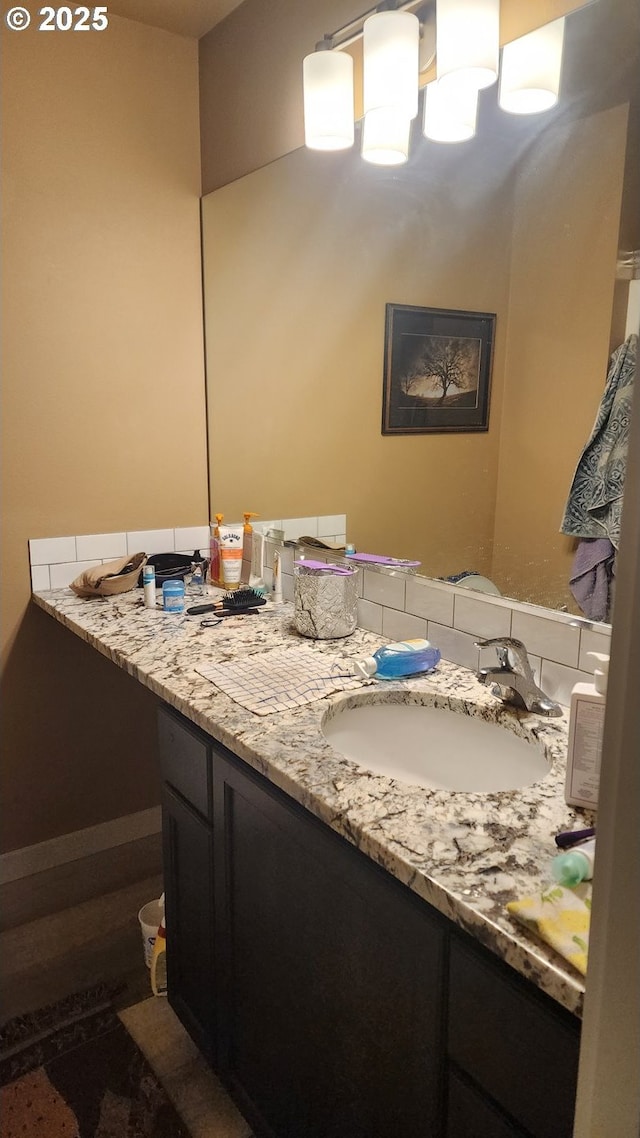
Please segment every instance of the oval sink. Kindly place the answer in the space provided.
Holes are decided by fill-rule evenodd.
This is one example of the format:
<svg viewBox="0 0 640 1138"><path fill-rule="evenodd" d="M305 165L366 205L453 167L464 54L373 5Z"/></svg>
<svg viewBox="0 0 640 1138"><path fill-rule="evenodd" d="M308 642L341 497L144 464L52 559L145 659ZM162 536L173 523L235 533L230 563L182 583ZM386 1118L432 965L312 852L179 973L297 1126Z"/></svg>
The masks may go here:
<svg viewBox="0 0 640 1138"><path fill-rule="evenodd" d="M529 786L549 774L550 764L539 744L529 742L496 723L455 711L417 703L370 702L357 706L336 707L326 716L322 726L323 734L336 751L374 773L432 789L485 793L518 789Z"/></svg>

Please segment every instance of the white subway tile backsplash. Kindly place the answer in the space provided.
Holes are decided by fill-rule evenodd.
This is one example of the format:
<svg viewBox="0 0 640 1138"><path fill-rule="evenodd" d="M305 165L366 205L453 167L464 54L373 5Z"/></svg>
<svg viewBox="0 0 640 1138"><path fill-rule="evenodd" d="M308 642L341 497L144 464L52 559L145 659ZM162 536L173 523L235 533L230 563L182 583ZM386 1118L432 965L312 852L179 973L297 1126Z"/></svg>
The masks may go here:
<svg viewBox="0 0 640 1138"><path fill-rule="evenodd" d="M511 610L507 607L494 604L489 600L480 600L466 593L458 592L455 596L453 624L455 628L472 634L477 638L486 639L503 636L510 636L511 630Z"/></svg>
<svg viewBox="0 0 640 1138"><path fill-rule="evenodd" d="M346 530L346 515L341 515L321 516L317 518L317 536L320 538L326 538Z"/></svg>
<svg viewBox="0 0 640 1138"><path fill-rule="evenodd" d="M610 633L604 633L583 628L580 635L579 668L586 672L593 673L596 666L596 661L588 658L587 654L590 652L596 652L609 655L611 639Z"/></svg>
<svg viewBox="0 0 640 1138"><path fill-rule="evenodd" d="M293 602L294 598L294 579L293 575L283 571L282 576L282 589L284 601L288 601Z"/></svg>
<svg viewBox="0 0 640 1138"><path fill-rule="evenodd" d="M127 542L125 533L113 533L82 536L76 536L77 560L89 560L93 559L108 560L120 558L127 555Z"/></svg>
<svg viewBox="0 0 640 1138"><path fill-rule="evenodd" d="M257 519L253 524L254 530L265 535L266 535L269 530L274 528L278 529L282 529L282 519L278 519L264 520L260 519L259 522Z"/></svg>
<svg viewBox="0 0 640 1138"><path fill-rule="evenodd" d="M50 569L48 565L34 565L31 569L31 583L32 591L42 591L51 589L50 576Z"/></svg>
<svg viewBox="0 0 640 1138"><path fill-rule="evenodd" d="M133 531L127 533L127 554L133 554L143 552L150 555L175 551L175 538L173 529L149 531Z"/></svg>
<svg viewBox="0 0 640 1138"><path fill-rule="evenodd" d="M174 529L174 547L176 551L183 550L188 550L192 553L197 549L205 553L209 550L209 526L200 526L198 527L183 527Z"/></svg>
<svg viewBox="0 0 640 1138"><path fill-rule="evenodd" d="M514 609L512 617L512 636L523 641L528 650L547 660L551 660L569 667L577 667L579 652L580 630L569 623L532 614Z"/></svg>
<svg viewBox="0 0 640 1138"><path fill-rule="evenodd" d="M296 540L302 536L318 537L318 517L307 517L305 518L283 519L283 525L285 540Z"/></svg>
<svg viewBox="0 0 640 1138"><path fill-rule="evenodd" d="M296 558L296 549L293 547L286 547L281 550L281 556L282 572L293 576L293 569L294 561Z"/></svg>
<svg viewBox="0 0 640 1138"><path fill-rule="evenodd" d="M60 537L45 539L33 539L29 541L30 561L31 565L45 565L67 563L75 560L77 556L76 537Z"/></svg>
<svg viewBox="0 0 640 1138"><path fill-rule="evenodd" d="M454 599L454 593L450 586L446 588L441 588L421 578L413 576L408 576L406 582L406 589L405 610L411 614L433 620L440 624L449 626L453 625Z"/></svg>
<svg viewBox="0 0 640 1138"><path fill-rule="evenodd" d="M576 683L593 683L593 675L563 665L553 661L542 660L540 686L547 696L555 700L564 706L569 707L572 689Z"/></svg>
<svg viewBox="0 0 640 1138"><path fill-rule="evenodd" d="M428 638L433 646L439 648L443 659L477 671L478 667L478 655L479 651L475 646L475 637L463 632L429 621L428 626Z"/></svg>
<svg viewBox="0 0 640 1138"><path fill-rule="evenodd" d="M52 564L50 567L50 573L51 589L67 587L81 573L86 569L102 564L101 560L86 560L84 561L78 561L62 564Z"/></svg>
<svg viewBox="0 0 640 1138"><path fill-rule="evenodd" d="M359 599L357 603L358 617L358 626L373 633L382 633L383 606L364 599Z"/></svg>
<svg viewBox="0 0 640 1138"><path fill-rule="evenodd" d="M427 638L427 623L426 619L390 608L382 607L382 634L392 640L404 640L410 638Z"/></svg>
<svg viewBox="0 0 640 1138"><path fill-rule="evenodd" d="M364 570L364 585L363 592L364 598L382 605L404 611L405 595L405 578L399 575L394 577L381 572L380 573L370 570Z"/></svg>

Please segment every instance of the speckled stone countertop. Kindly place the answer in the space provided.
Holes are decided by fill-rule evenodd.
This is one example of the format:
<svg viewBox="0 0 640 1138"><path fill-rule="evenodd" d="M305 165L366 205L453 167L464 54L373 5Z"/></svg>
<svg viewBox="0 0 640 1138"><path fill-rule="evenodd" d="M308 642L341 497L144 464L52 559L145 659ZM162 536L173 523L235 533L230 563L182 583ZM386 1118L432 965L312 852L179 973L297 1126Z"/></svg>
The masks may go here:
<svg viewBox="0 0 640 1138"><path fill-rule="evenodd" d="M504 907L507 902L543 888L550 881L549 864L555 850L553 838L559 831L591 824L591 816L566 806L563 796L567 738L567 717L549 719L505 710L469 670L444 661L427 677L405 681L373 682L356 693L337 693L291 711L260 717L240 706L195 671L195 666L301 644L332 655L356 658L372 654L382 638L358 628L350 638L316 642L299 637L292 625L292 605L265 606L257 616L227 618L215 628L202 628L201 618L144 609L140 589L112 598L79 599L67 588L32 595L35 603L266 777L570 1011L580 1015L585 981L565 960L512 921ZM549 774L529 788L510 792L468 793L424 789L370 773L335 752L320 731L322 719L339 703L364 701L384 688L385 699L403 702L427 702L504 724L543 748L550 765Z"/></svg>

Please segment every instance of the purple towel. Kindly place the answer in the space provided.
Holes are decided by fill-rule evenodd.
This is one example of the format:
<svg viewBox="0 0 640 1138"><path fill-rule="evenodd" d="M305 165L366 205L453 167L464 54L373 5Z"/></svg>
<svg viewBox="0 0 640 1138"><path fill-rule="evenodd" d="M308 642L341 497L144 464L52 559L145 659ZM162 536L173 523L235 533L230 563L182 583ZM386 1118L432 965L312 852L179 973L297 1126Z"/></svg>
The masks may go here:
<svg viewBox="0 0 640 1138"><path fill-rule="evenodd" d="M571 592L582 611L589 619L596 621L606 621L610 619L611 598L610 594L614 573L615 549L609 538L583 539L577 548L571 570L570 581Z"/></svg>

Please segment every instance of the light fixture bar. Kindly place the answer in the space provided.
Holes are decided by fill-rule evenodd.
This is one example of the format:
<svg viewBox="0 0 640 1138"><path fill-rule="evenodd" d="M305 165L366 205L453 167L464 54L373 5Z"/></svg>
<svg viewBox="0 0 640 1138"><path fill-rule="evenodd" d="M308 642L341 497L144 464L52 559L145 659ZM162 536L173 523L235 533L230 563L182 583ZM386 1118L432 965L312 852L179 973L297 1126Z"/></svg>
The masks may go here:
<svg viewBox="0 0 640 1138"><path fill-rule="evenodd" d="M395 4L391 0L386 4L379 4L369 9L353 20L340 27L333 32L325 34L322 40L316 44L316 50L330 50L343 49L362 39L365 21L372 15L385 11L401 12L414 10L421 24L427 19L430 11L435 13L435 0L427 0L421 5L415 0L403 0Z"/></svg>

